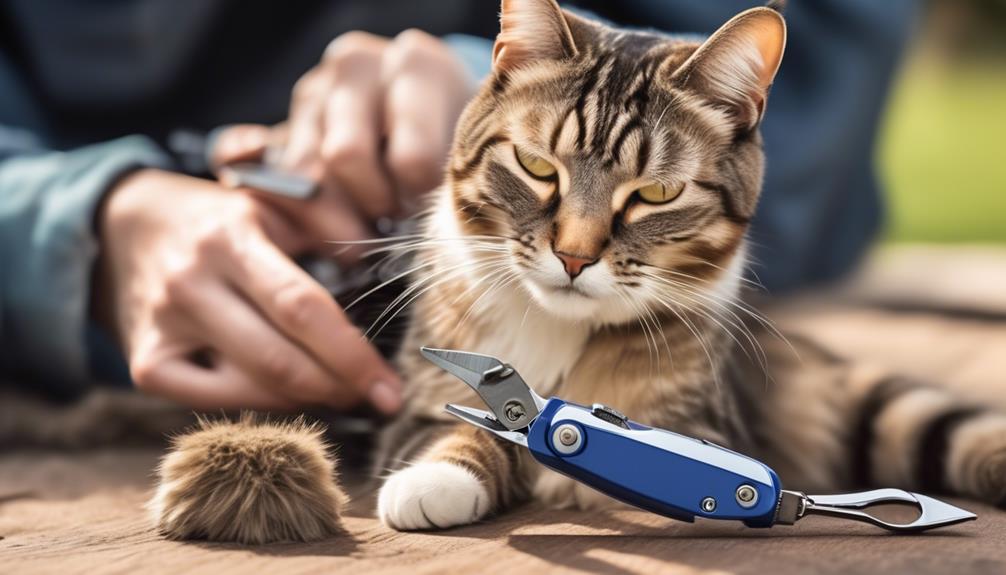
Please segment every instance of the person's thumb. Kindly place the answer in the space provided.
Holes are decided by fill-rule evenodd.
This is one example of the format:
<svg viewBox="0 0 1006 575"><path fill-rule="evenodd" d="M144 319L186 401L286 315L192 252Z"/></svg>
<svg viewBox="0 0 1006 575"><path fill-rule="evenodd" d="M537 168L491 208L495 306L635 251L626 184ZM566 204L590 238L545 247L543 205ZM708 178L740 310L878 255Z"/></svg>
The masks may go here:
<svg viewBox="0 0 1006 575"><path fill-rule="evenodd" d="M237 162L248 161L258 161L263 157L270 143L272 129L267 126L255 124L237 124L224 128L218 132L212 143L212 148L209 152L211 167L215 170L225 165Z"/></svg>

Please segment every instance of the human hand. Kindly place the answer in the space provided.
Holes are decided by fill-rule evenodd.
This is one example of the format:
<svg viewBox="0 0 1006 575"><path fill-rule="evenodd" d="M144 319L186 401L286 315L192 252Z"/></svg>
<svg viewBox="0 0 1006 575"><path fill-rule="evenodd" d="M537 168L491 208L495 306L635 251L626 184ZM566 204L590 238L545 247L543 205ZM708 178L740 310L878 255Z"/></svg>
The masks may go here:
<svg viewBox="0 0 1006 575"><path fill-rule="evenodd" d="M100 315L119 337L128 358L131 373L137 388L203 409L234 408L287 409L305 405L325 405L345 409L365 399L387 414L396 411L401 402L399 379L346 316L329 294L285 255L300 250L303 239L277 211L247 195L227 190L212 182L155 170L142 170L127 177L111 191L99 215L102 250L96 281L96 299L108 304Z"/></svg>
<svg viewBox="0 0 1006 575"><path fill-rule="evenodd" d="M293 91L289 121L274 128L257 125L236 125L221 133L212 153L215 166L259 158L270 144L282 150L277 165L309 176L320 184L321 194L306 202L267 197L269 201L291 215L311 236L323 240L350 241L368 238L377 219L413 213L419 195L439 185L457 117L475 89L461 61L443 41L420 31L409 30L391 40L361 32L351 32L338 37L328 47L321 62L300 79Z"/></svg>

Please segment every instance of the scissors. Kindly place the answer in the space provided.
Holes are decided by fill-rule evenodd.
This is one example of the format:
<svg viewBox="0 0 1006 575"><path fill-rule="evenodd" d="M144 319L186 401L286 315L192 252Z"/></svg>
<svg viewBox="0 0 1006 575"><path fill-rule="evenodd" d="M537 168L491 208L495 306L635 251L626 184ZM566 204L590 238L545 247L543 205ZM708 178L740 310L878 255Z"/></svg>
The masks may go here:
<svg viewBox="0 0 1006 575"><path fill-rule="evenodd" d="M812 495L783 489L776 473L768 465L710 442L636 423L613 408L597 403L587 407L553 397L547 400L537 395L511 366L492 356L459 351L422 347L422 356L472 387L490 410L486 411L448 403L445 410L465 422L527 449L536 461L625 503L678 520L693 522L696 517L723 520L737 520L752 528L792 524L809 515L822 515L864 522L898 533L918 532L977 519L975 514L922 494L891 488L835 495ZM905 523L889 522L863 511L870 506L888 503L908 504L920 511L916 520Z"/></svg>

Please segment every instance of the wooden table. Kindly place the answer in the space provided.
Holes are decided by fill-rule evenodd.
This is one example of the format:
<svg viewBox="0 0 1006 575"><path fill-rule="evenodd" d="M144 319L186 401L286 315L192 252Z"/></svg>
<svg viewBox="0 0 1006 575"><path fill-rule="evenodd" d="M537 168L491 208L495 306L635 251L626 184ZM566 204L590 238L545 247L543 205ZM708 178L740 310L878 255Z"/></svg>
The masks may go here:
<svg viewBox="0 0 1006 575"><path fill-rule="evenodd" d="M255 547L165 541L154 532L142 508L152 486L152 471L162 450L156 447L62 449L9 449L0 458L0 574L43 573L207 573L213 575L260 573L405 573L485 573L600 572L620 574L691 573L888 573L933 574L1006 573L1006 512L967 501L954 502L979 514L978 521L922 536L891 536L868 526L812 517L795 526L753 531L737 524L708 522L684 524L630 509L597 514L520 509L478 525L436 533L398 533L384 529L373 517L372 495L359 492L346 520L347 536L313 544L286 544ZM1006 408L1006 252L903 251L883 254L862 278L834 292L793 299L772 312L784 325L815 337L838 351L967 389L973 395ZM15 415L1 412L0 436ZM946 278L969 278L963 284ZM61 443L73 442L68 432Z"/></svg>

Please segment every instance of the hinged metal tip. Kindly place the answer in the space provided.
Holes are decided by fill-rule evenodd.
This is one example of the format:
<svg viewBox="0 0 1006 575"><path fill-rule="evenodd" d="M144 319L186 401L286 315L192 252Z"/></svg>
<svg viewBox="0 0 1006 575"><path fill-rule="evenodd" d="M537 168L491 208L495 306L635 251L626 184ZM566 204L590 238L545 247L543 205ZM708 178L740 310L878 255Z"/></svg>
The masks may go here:
<svg viewBox="0 0 1006 575"><path fill-rule="evenodd" d="M461 351L423 347L419 350L423 356L446 371L461 379L479 395L502 426L511 431L528 427L539 414L546 402L531 390L516 371L511 366L492 356Z"/></svg>
<svg viewBox="0 0 1006 575"><path fill-rule="evenodd" d="M783 490L777 514L777 524L791 524L805 516L815 514L850 519L868 523L891 531L904 533L924 531L976 519L976 515L963 509L924 495L897 489L888 488L863 492L835 495L808 495L798 492ZM896 523L883 520L862 510L872 506L886 503L900 503L912 505L920 511L919 517L908 523Z"/></svg>
<svg viewBox="0 0 1006 575"><path fill-rule="evenodd" d="M447 404L444 409L452 415L468 423L492 433L508 441L527 447L527 435L518 431L511 431L502 426L499 421L488 412L469 407L451 404Z"/></svg>

